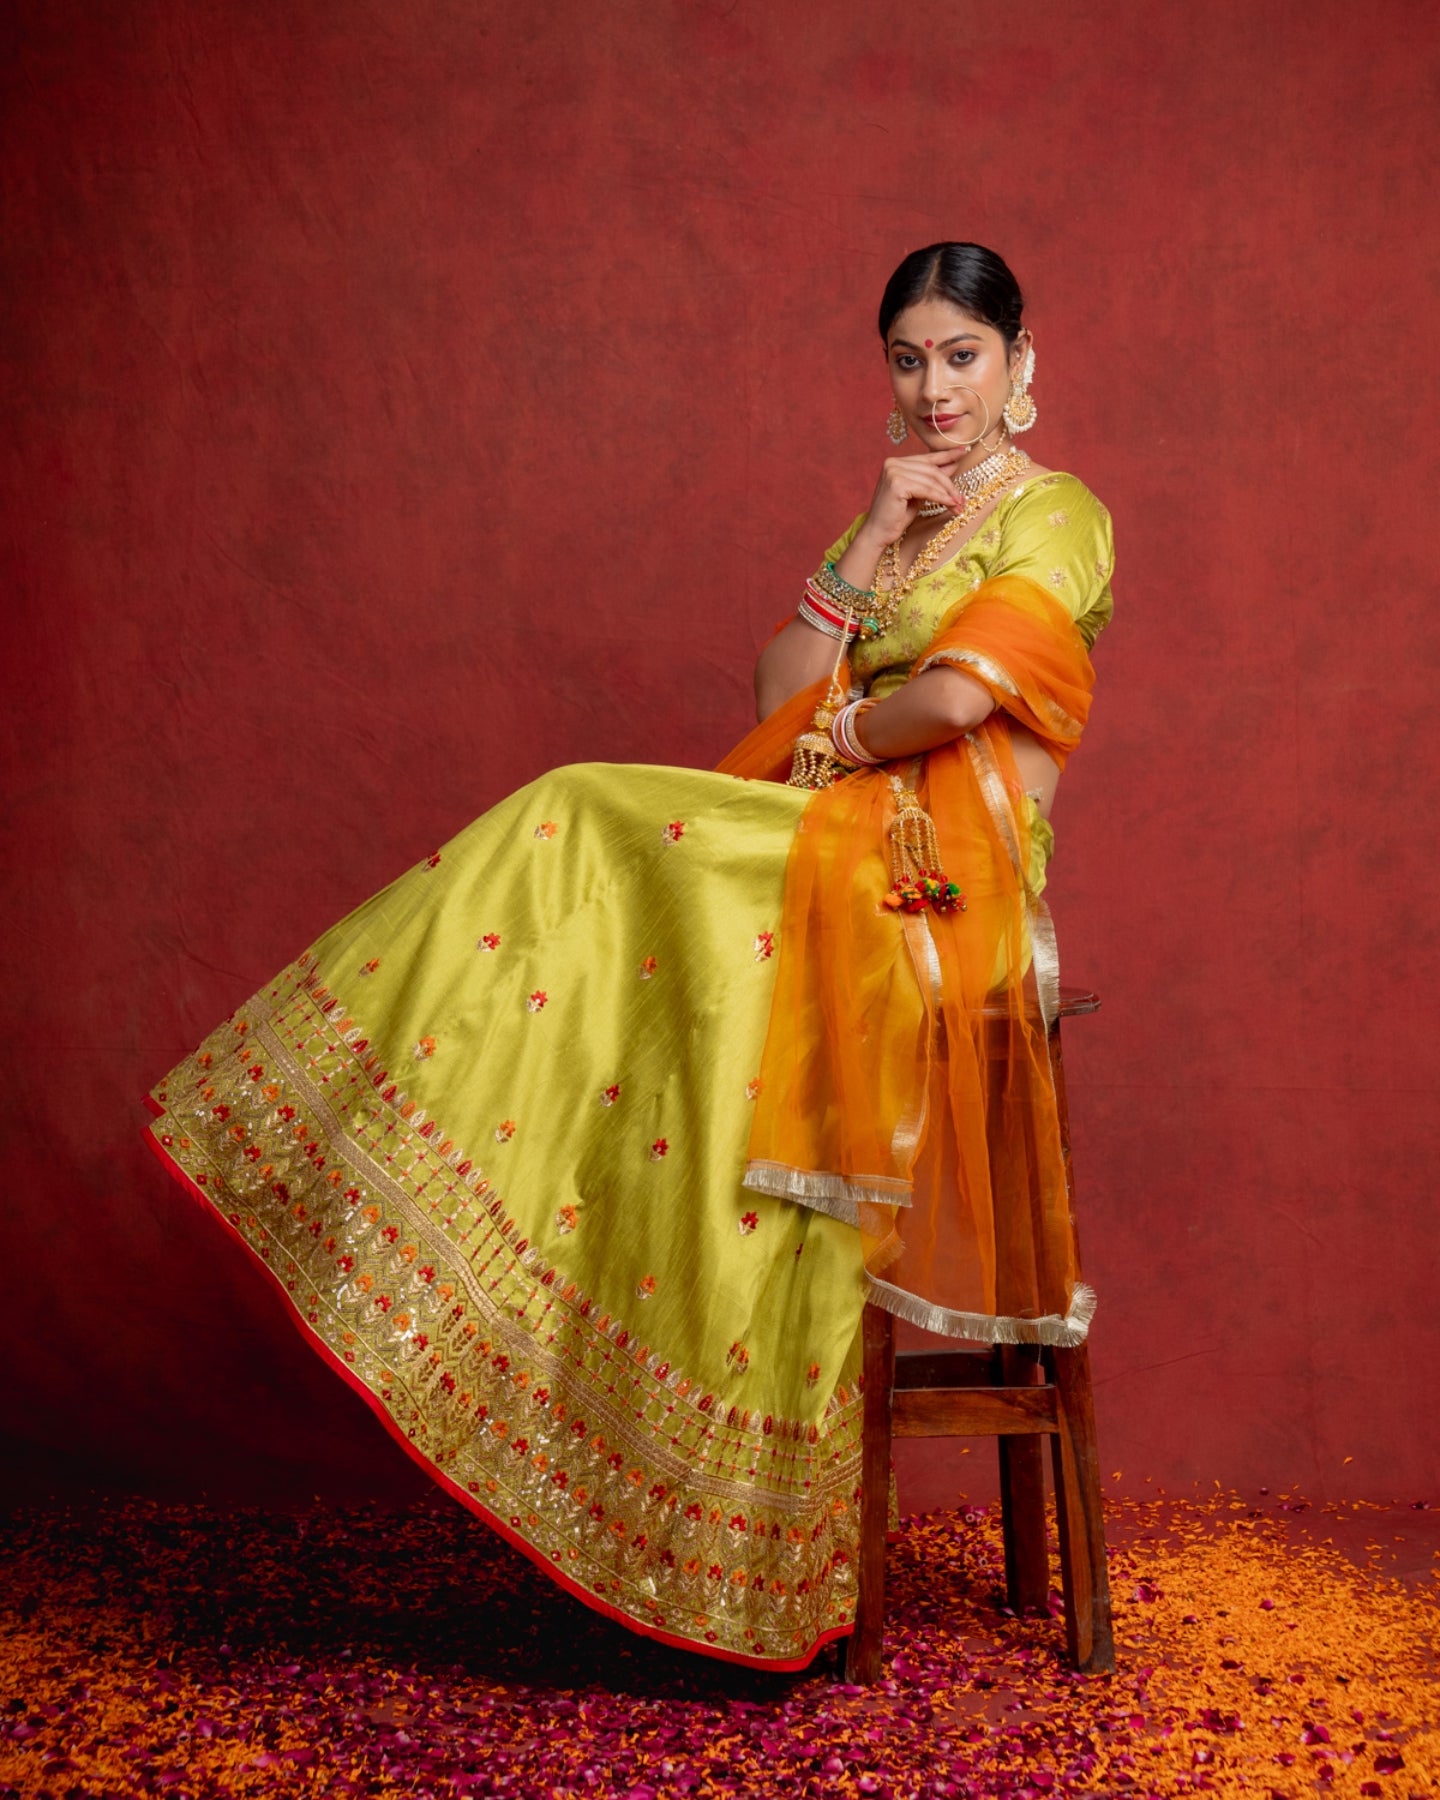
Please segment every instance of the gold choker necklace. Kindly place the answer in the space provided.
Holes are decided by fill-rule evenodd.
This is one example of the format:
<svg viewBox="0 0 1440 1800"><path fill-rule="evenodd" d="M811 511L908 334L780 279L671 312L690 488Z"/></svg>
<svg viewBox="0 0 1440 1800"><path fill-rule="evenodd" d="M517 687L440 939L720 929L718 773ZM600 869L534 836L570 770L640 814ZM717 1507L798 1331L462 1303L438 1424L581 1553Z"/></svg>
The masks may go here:
<svg viewBox="0 0 1440 1800"><path fill-rule="evenodd" d="M956 491L963 499L987 482L994 473L1011 444L1008 434L1003 431L994 451L973 467L958 473L951 478ZM949 504L931 500L921 505L917 516L923 520L950 514Z"/></svg>

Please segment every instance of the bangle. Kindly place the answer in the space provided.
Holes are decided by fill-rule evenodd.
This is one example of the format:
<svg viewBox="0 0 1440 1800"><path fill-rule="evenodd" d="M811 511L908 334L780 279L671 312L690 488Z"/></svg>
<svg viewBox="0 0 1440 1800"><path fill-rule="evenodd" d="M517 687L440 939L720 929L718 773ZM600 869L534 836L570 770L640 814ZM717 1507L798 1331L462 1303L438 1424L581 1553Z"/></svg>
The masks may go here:
<svg viewBox="0 0 1440 1800"><path fill-rule="evenodd" d="M808 597L801 601L797 610L797 616L803 621L828 636L840 641L848 643L852 640L853 634L842 621L835 619L827 613L823 613L809 602Z"/></svg>
<svg viewBox="0 0 1440 1800"><path fill-rule="evenodd" d="M862 699L847 704L836 713L831 728L832 741L840 755L848 762L861 766L877 766L889 759L871 754L860 745L855 729L859 716L878 702L867 699Z"/></svg>
<svg viewBox="0 0 1440 1800"><path fill-rule="evenodd" d="M843 609L858 614L874 604L878 597L874 591L857 588L838 575L834 563L824 562L811 579L823 595L827 595Z"/></svg>
<svg viewBox="0 0 1440 1800"><path fill-rule="evenodd" d="M816 587L813 580L807 581L805 592L797 611L802 620L837 640L848 641L858 634L859 626L853 617L835 611L831 600Z"/></svg>

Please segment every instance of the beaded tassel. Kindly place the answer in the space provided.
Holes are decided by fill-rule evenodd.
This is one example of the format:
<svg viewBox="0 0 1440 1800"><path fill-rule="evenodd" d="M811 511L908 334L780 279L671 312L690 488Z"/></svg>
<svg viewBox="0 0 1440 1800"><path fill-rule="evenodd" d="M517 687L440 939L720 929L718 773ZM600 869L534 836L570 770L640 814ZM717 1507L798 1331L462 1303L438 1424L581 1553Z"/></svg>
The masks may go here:
<svg viewBox="0 0 1440 1800"><path fill-rule="evenodd" d="M845 616L835 659L825 696L814 712L810 729L796 737L791 771L786 785L811 790L823 789L853 770L853 766L842 759L835 746L831 733L835 715L845 705L848 695L841 681L841 670L845 667L855 600L862 592L849 587Z"/></svg>
<svg viewBox="0 0 1440 1800"><path fill-rule="evenodd" d="M891 786L897 802L897 812L889 827L893 884L883 903L888 907L910 913L923 911L927 906L944 915L967 910L967 901L957 884L947 879L942 868L934 822L899 776L891 776Z"/></svg>
<svg viewBox="0 0 1440 1800"><path fill-rule="evenodd" d="M795 739L792 769L786 784L802 789L817 790L827 787L840 777L851 772L851 766L843 761L836 750L831 733L834 717L847 698L833 677L824 699L814 713L810 730Z"/></svg>

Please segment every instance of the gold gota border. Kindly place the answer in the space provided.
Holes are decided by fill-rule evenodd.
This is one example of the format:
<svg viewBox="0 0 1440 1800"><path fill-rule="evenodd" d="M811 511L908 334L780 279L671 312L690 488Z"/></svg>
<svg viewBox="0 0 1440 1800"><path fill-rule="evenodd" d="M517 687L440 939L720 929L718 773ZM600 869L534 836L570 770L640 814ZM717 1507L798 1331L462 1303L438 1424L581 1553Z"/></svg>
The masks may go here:
<svg viewBox="0 0 1440 1800"><path fill-rule="evenodd" d="M1094 1290L1081 1281L1076 1283L1066 1315L1050 1314L1031 1319L966 1312L942 1307L867 1274L867 1299L891 1314L938 1335L987 1344L1033 1344L1072 1348L1084 1343L1099 1300Z"/></svg>
<svg viewBox="0 0 1440 1800"><path fill-rule="evenodd" d="M1006 847L1022 895L1040 1013L1047 1032L1059 1016L1059 957L1053 921L1043 898L1031 894L1027 870L1023 862L1013 806L992 749L983 732L975 730L964 739L985 806ZM1048 1034L1044 1041L1044 1055L1049 1066Z"/></svg>
<svg viewBox="0 0 1440 1800"><path fill-rule="evenodd" d="M477 1277L454 1240L430 1227L424 1234L477 1311L486 1319L486 1329L553 1378L574 1376L568 1359L533 1341L522 1320L537 1304L563 1315L567 1328L612 1344L631 1383L644 1379L667 1391L667 1404L685 1411L691 1429L701 1430L718 1419L750 1444L751 1454L773 1458L778 1444L805 1441L812 1427L808 1421L772 1415L766 1433L758 1429L762 1415L747 1406L729 1421L739 1403L713 1414L702 1403L704 1386L675 1368L620 1316L603 1311L600 1304L522 1238L520 1225L507 1213L503 1197L493 1190L480 1202L475 1223L490 1239L484 1271L492 1269L502 1243L511 1258L510 1267L488 1281L493 1290L503 1281L510 1291L502 1298ZM629 1410L597 1391L589 1403L591 1410L606 1419L610 1434L673 1466L674 1477L695 1484L709 1480L694 1452L656 1449L645 1427L637 1427ZM389 1183L389 1190L407 1217L407 1230L419 1238L426 1222L413 1199ZM847 1400L843 1390L827 1403L826 1416L842 1409ZM790 1504L796 1496L776 1492L776 1504Z"/></svg>
<svg viewBox="0 0 1440 1800"><path fill-rule="evenodd" d="M1060 999L1058 946L1051 913L1042 896L1032 896L1026 886L1026 916L1032 951L1032 963L1041 1015L1048 1032L1058 1019ZM1049 1059L1048 1035L1045 1042L1047 1063Z"/></svg>
<svg viewBox="0 0 1440 1800"><path fill-rule="evenodd" d="M357 1022L341 997L325 984L312 952L306 950L292 967L306 971L295 985L311 993L318 1011L327 1018L334 1012L342 1015L342 1023L339 1029L342 1041L359 1057L361 1051L371 1049L373 1053L363 1066L370 1075L385 1059L364 1027ZM392 1082L393 1071L382 1070L371 1084L394 1109L421 1138L429 1139L439 1131L439 1122L429 1117L426 1110L417 1106L399 1085L398 1077ZM441 1133L439 1143L447 1146L443 1160L473 1188L484 1181L483 1171L467 1152Z"/></svg>
<svg viewBox="0 0 1440 1800"><path fill-rule="evenodd" d="M447 1273L497 1330L527 1332L498 1308L493 1292L501 1278L491 1275L488 1284L475 1271L466 1242L478 1229L501 1241L525 1276L511 1275L512 1286L526 1289L526 1305L542 1300L547 1307L563 1312L574 1330L595 1334L600 1330L590 1315L599 1306L533 1245L523 1242L520 1224L508 1216L505 1201L479 1169L473 1170L474 1190L462 1179L463 1195L449 1182L444 1190L456 1207L447 1223L466 1210L474 1216L458 1240L436 1224L417 1195L409 1192L356 1139L335 1116L334 1082L317 1083L300 1064L303 1043L324 1032L305 1031L293 1055L281 1041L272 1018L249 1028L234 1053L247 1061L259 1041L319 1123L326 1153L406 1217L406 1234L423 1240L434 1257L446 1261ZM659 1382L691 1417L704 1414L698 1403L704 1385L673 1369L658 1352L647 1355L642 1372ZM427 1141L416 1142L413 1116L395 1132L396 1149L410 1153L409 1170L421 1164L437 1177L447 1163ZM601 1310L606 1323L602 1336L626 1349L641 1338L620 1317ZM812 1426L808 1419L777 1418L769 1435L803 1438ZM339 1060L354 1054L339 1034L325 1043L325 1055ZM383 1112L394 1107L373 1091L362 1070L360 1079L368 1104ZM293 984L290 1001L316 1005L304 982ZM279 999L284 983L260 991L264 999ZM845 1398L832 1395L826 1413L843 1409ZM311 1068L319 1067L319 1057L308 1056ZM536 1348L527 1342L525 1354L533 1356Z"/></svg>
<svg viewBox="0 0 1440 1800"><path fill-rule="evenodd" d="M461 1486L568 1580L639 1621L742 1656L794 1654L852 1618L861 1395L852 1387L822 1431L809 1425L802 1441L746 1430L751 1417L720 1406L704 1418L699 1458L669 1467L665 1418L650 1415L650 1401L674 1414L673 1396L592 1321L585 1321L571 1363L550 1377L539 1359L546 1314L531 1315L528 1341L506 1349L488 1318L471 1319L448 1276L454 1255L422 1269L415 1245L405 1245L416 1203L388 1216L377 1188L368 1207L340 1192L349 1176L325 1154L325 1123L337 1090L332 1067L345 1052L303 1018L307 997L289 994L280 1005L309 1049L310 1072L333 1076L322 1106L311 1103L314 1080L295 1085L278 1065L264 1066L257 1036L221 1027L185 1073L156 1091L166 1113L151 1126L160 1145L289 1293L297 1313L438 1472ZM609 1422L596 1384L609 1382L643 1423L628 1444Z"/></svg>
<svg viewBox="0 0 1440 1800"><path fill-rule="evenodd" d="M1018 881L1023 889L1025 876L1018 833L1009 794L992 750L982 730L978 729L966 734L964 741L985 806L1003 841Z"/></svg>
<svg viewBox="0 0 1440 1800"><path fill-rule="evenodd" d="M943 1002L943 975L938 953L927 917L922 913L901 913L902 929L911 964L925 1002L925 1059L918 1100L897 1124L892 1140L892 1155L901 1167L911 1167L928 1122L931 1076L935 1059L935 1043Z"/></svg>
<svg viewBox="0 0 1440 1800"><path fill-rule="evenodd" d="M911 967L919 988L925 1014L924 1066L916 1095L907 1111L899 1118L892 1136L891 1153L899 1167L910 1169L928 1122L930 1079L934 1064L936 1035L943 1002L943 977L938 952L925 914L901 913L901 926ZM914 797L927 762L923 756L916 756L900 781L907 792ZM891 807L891 823L899 809Z"/></svg>
<svg viewBox="0 0 1440 1800"><path fill-rule="evenodd" d="M867 1203L891 1206L908 1206L913 1202L910 1182L883 1176L846 1177L832 1172L800 1170L785 1164L759 1159L747 1162L742 1185L751 1190L794 1201L853 1225L858 1225L857 1205Z"/></svg>
<svg viewBox="0 0 1440 1800"><path fill-rule="evenodd" d="M989 683L1011 698L1029 704L1012 678L1002 665L983 653L971 650L957 649L935 652L918 665L914 672L918 675L940 664L948 664L964 668L973 668ZM1082 727L1048 695L1040 694L1036 696L1037 709L1057 736L1078 741Z"/></svg>
<svg viewBox="0 0 1440 1800"><path fill-rule="evenodd" d="M329 1139L330 1145L358 1174L389 1195L392 1202L416 1213L416 1202L347 1131L344 1125L333 1119L334 1106L316 1083L311 1082L294 1057L284 1056L292 1079L304 1088L314 1106L326 1108L332 1114L333 1132ZM513 1250L522 1228L505 1214L505 1203L478 1165L471 1170L464 1184L474 1190L475 1200L468 1202L473 1211L478 1203ZM591 1297L577 1290L572 1299L566 1300L565 1291L573 1286L555 1266L555 1293L551 1302L570 1311L579 1322L594 1303ZM686 1377L685 1372L672 1369L664 1382L678 1401L693 1412L698 1410L698 1398L703 1385ZM416 1214L437 1254L453 1257L458 1247L454 1239L436 1229L420 1214ZM525 1245L517 1253L517 1261L528 1271L539 1271L548 1260L534 1245ZM809 1419L775 1419L774 1430L797 1438L809 1431ZM489 1295L461 1272L474 1303L493 1315L496 1309ZM612 1340L637 1336L619 1316L606 1315L611 1320L606 1333ZM438 1156L438 1152L424 1142L415 1146L413 1138L408 1146L414 1150L417 1157ZM847 1403L843 1394L827 1402L826 1415L842 1408ZM651 1374L665 1361L657 1352L648 1359ZM412 1134L425 1115L418 1112L407 1121ZM400 1101L387 1101L381 1095L377 1104L395 1109ZM260 1027L273 1043L277 1042L266 1021ZM508 1322L502 1313L496 1316L497 1328L506 1328ZM442 1160L451 1166L461 1153L457 1152ZM875 1197L866 1189L856 1189L864 1199ZM338 1041L330 1046L333 1053L342 1053ZM596 1327L587 1320L585 1328L593 1331ZM299 988L308 988L309 981L298 983ZM907 1203L903 1197L892 1203Z"/></svg>

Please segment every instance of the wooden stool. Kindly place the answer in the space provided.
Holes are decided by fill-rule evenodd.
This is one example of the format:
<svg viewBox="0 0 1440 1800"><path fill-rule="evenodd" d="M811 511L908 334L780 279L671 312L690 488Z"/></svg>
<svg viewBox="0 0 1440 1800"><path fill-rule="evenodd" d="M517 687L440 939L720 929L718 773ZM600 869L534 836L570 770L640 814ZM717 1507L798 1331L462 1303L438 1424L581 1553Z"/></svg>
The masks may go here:
<svg viewBox="0 0 1440 1800"><path fill-rule="evenodd" d="M1113 1671L1114 1655L1098 1458L1087 1347L998 1346L978 1351L927 1351L895 1354L893 1317L872 1303L863 1315L864 1404L859 1589L856 1625L844 1659L847 1680L867 1684L879 1678L883 1637L885 1556L888 1522L892 1437L997 1436L1007 1597L1013 1609L1045 1606L1049 1592L1042 1437L1050 1437L1068 1656L1078 1671ZM1049 1032L1067 1179L1073 1197L1068 1117L1058 1017ZM1061 989L1060 1019L1099 1010L1099 996L1083 990Z"/></svg>

